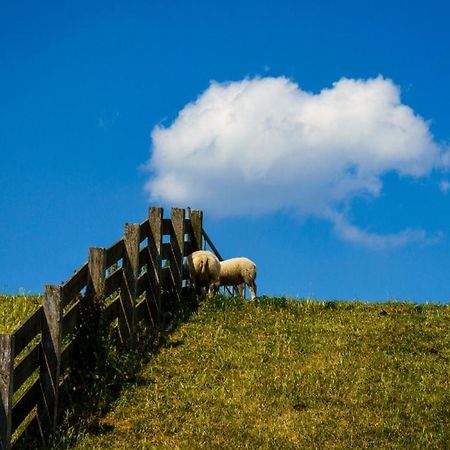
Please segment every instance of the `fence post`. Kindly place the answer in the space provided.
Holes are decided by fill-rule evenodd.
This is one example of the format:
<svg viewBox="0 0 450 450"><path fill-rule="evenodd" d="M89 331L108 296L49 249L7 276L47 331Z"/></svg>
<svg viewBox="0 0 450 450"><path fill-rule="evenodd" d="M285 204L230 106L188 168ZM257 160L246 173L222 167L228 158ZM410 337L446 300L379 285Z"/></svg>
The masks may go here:
<svg viewBox="0 0 450 450"><path fill-rule="evenodd" d="M106 256L106 250L103 248L96 248L94 247L89 249L88 266L87 298L93 300L96 304L103 299L105 287Z"/></svg>
<svg viewBox="0 0 450 450"><path fill-rule="evenodd" d="M58 404L60 369L61 364L62 318L62 287L59 285L46 285L44 293L43 306L44 316L42 322L42 336L41 340L42 350L40 373L41 385L43 397L43 403L38 406L38 414L42 426L54 432L56 427Z"/></svg>
<svg viewBox="0 0 450 450"><path fill-rule="evenodd" d="M161 320L161 306L162 270L162 240L163 232L162 228L163 214L163 209L159 207L151 207L148 212L149 228L148 248L150 260L147 270L149 274L151 282L151 293L153 294L154 308L149 307L152 317L159 323ZM151 306L152 302L149 290L147 293L147 304ZM152 266L150 270L150 265Z"/></svg>
<svg viewBox="0 0 450 450"><path fill-rule="evenodd" d="M119 326L123 341L128 341L128 345L133 345L135 337L135 312L137 288L137 283L139 267L139 250L140 228L140 224L132 224L126 223L125 228L124 237L125 251L123 259L123 274L120 294L120 298L122 309L122 313L119 317Z"/></svg>
<svg viewBox="0 0 450 450"><path fill-rule="evenodd" d="M104 299L105 285L106 257L106 250L102 248L90 248L88 258L88 268L86 294L85 298L80 301L80 312L78 323L76 341L77 341L75 354L73 359L76 369L76 373L73 378L77 383L82 393L84 386L92 384L92 376L96 368L97 360L97 351L103 337L102 334L105 330L100 330L101 320L100 322L101 307Z"/></svg>
<svg viewBox="0 0 450 450"><path fill-rule="evenodd" d="M200 210L192 210L190 215L190 219L193 232L193 237L192 235L193 240L191 240L191 251L193 252L198 250L202 250L203 246L203 238L202 234L203 230L203 212Z"/></svg>
<svg viewBox="0 0 450 450"><path fill-rule="evenodd" d="M171 269L175 283L176 292L178 297L181 298L181 294L183 275L184 240L185 230L185 224L184 220L185 216L185 210L181 208L172 208L171 213L171 217L173 232L173 236L171 233L170 241L172 248L175 267Z"/></svg>
<svg viewBox="0 0 450 450"><path fill-rule="evenodd" d="M6 450L10 448L11 431L12 423L12 419L11 415L12 411L13 389L14 352L14 334L0 334L0 394L1 398L0 413L0 447L2 450Z"/></svg>

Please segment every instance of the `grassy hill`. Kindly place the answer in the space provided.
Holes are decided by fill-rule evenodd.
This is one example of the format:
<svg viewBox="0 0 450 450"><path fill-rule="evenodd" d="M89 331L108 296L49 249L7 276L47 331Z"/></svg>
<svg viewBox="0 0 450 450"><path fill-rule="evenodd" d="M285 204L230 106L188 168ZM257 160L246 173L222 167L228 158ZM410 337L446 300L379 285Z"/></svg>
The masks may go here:
<svg viewBox="0 0 450 450"><path fill-rule="evenodd" d="M80 449L203 449L271 448L276 449L309 448L386 448L399 449L450 448L450 306L395 303L371 304L355 302L320 302L262 298L258 304L235 299L217 297L206 303L171 335L169 342L141 369L136 382L128 386L106 414L92 419L83 433L70 428L56 446Z"/></svg>

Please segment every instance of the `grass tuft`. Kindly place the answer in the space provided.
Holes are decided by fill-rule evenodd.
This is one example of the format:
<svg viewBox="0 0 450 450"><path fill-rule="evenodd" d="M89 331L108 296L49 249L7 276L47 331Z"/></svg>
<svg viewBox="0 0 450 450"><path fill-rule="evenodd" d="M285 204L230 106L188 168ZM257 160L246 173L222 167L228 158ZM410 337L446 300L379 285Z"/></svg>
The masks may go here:
<svg viewBox="0 0 450 450"><path fill-rule="evenodd" d="M38 307L42 302L42 296L28 296L20 295L16 296L0 295L0 333L11 333L17 329Z"/></svg>

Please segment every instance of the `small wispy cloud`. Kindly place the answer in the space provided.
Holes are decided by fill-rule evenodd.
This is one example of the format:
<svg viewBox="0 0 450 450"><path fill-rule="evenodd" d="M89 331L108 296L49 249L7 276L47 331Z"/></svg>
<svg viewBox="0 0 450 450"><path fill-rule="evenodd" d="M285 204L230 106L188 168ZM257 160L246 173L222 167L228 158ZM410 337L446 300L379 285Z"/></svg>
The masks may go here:
<svg viewBox="0 0 450 450"><path fill-rule="evenodd" d="M338 235L344 239L360 245L374 249L381 250L388 248L394 248L404 246L411 243L432 244L438 243L443 237L443 233L436 233L431 235L425 231L420 229L406 229L397 233L387 234L381 234L366 231L348 222L344 216L339 215L335 215L332 220L334 225L334 230Z"/></svg>
<svg viewBox="0 0 450 450"><path fill-rule="evenodd" d="M219 216L262 214L283 210L294 210L302 217L318 217L332 222L336 233L343 239L376 247L400 246L410 242L428 242L431 238L422 230L405 230L393 235L381 235L370 233L353 225L340 213L357 195L378 196L382 188L382 176L392 170L403 176L421 177L450 164L450 153L433 139L427 122L401 101L399 88L391 81L380 76L368 80L342 79L316 94L305 91L285 77L264 77L225 83L213 83L193 102L186 105L169 127L157 126L152 130L151 177L145 187L151 199L174 204L189 204ZM449 189L442 182L441 189Z"/></svg>
<svg viewBox="0 0 450 450"><path fill-rule="evenodd" d="M120 114L117 110L116 112L102 115L97 119L97 126L99 129L106 130L112 126L116 123L120 116Z"/></svg>
<svg viewBox="0 0 450 450"><path fill-rule="evenodd" d="M445 194L447 194L449 192L450 188L450 182L446 180L444 180L440 182L439 185L440 190Z"/></svg>

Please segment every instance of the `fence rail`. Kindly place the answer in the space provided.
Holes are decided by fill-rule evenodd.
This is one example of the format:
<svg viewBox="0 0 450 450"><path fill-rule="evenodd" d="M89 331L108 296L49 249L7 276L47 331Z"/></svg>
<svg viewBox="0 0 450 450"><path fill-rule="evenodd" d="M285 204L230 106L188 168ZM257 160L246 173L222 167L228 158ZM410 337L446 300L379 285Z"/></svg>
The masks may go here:
<svg viewBox="0 0 450 450"><path fill-rule="evenodd" d="M123 237L108 248L89 248L88 260L65 282L60 285L46 285L42 304L14 333L0 335L0 448L6 450L17 446L26 431L38 430L44 442L48 435L55 430L61 413L65 408L62 391L69 378L79 338L74 331L82 319L83 307L102 302L102 322L111 325L117 318L119 335L124 345L133 346L136 338L136 325L143 320L149 327L158 324L164 310L173 306L163 303L163 292L170 292L175 299L175 305L182 305L186 297L186 276L183 270L183 258L193 251L203 248L203 244L202 211L172 208L170 218L163 218L163 208L149 208L147 220L139 224L126 224Z"/></svg>

